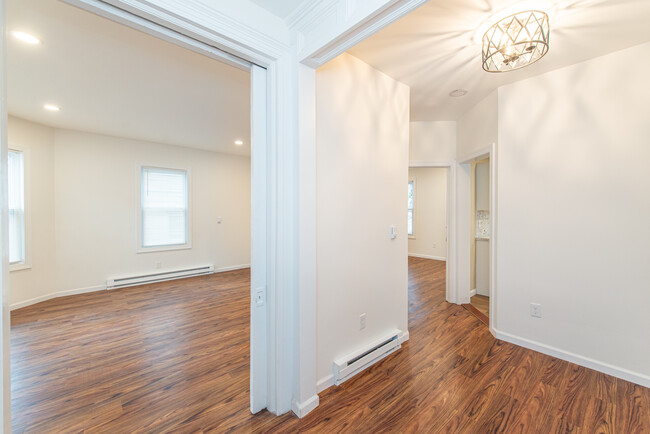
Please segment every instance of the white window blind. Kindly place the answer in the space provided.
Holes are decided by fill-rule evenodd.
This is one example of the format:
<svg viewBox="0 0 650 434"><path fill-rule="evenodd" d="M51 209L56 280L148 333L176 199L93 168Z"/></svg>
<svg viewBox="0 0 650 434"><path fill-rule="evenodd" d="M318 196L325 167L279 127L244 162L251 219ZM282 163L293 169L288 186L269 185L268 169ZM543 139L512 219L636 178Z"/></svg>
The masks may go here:
<svg viewBox="0 0 650 434"><path fill-rule="evenodd" d="M413 235L413 222L414 200L414 181L409 181L408 186L408 226L407 224L408 232L407 230L408 235Z"/></svg>
<svg viewBox="0 0 650 434"><path fill-rule="evenodd" d="M183 170L178 170L147 167L142 167L142 191L141 195L142 217L142 247L157 247L183 245L188 243L188 213L187 172Z"/></svg>
<svg viewBox="0 0 650 434"><path fill-rule="evenodd" d="M10 150L8 153L8 198L9 216L8 220L9 230L9 258L10 264L25 263L25 212L24 205L25 201L24 194L24 160L22 152Z"/></svg>

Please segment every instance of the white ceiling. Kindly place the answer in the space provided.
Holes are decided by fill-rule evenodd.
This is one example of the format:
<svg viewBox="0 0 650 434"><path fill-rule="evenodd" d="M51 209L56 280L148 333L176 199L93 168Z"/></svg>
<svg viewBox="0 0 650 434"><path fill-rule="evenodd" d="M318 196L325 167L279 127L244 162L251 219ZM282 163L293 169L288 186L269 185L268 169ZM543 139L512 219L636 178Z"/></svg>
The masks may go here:
<svg viewBox="0 0 650 434"><path fill-rule="evenodd" d="M411 87L411 119L416 121L437 120L454 120L499 86L645 42L650 41L650 0L540 0L526 1L504 0L431 0L417 10L349 50L351 54ZM496 74L484 72L481 66L481 37L491 24L512 13L532 9L542 10L549 14L551 28L549 53L535 64L517 71ZM470 92L462 98L451 98L448 93L460 87Z"/></svg>
<svg viewBox="0 0 650 434"><path fill-rule="evenodd" d="M284 19L304 0L250 0L254 3L258 5L279 17Z"/></svg>
<svg viewBox="0 0 650 434"><path fill-rule="evenodd" d="M160 40L140 32L54 0L7 0L7 30L21 30L35 35L43 41L41 45L29 46L8 36L7 43L8 75L8 110L13 115L49 126L250 156L250 73ZM45 102L62 106L61 112L52 113L42 109ZM244 147L233 144L236 139L244 140Z"/></svg>

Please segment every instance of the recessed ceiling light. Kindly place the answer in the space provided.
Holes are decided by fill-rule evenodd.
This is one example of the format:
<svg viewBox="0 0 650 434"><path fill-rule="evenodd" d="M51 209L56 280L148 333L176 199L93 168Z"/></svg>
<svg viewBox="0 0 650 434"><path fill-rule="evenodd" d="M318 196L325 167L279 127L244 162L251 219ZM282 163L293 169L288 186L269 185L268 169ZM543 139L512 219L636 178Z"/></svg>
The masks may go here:
<svg viewBox="0 0 650 434"><path fill-rule="evenodd" d="M235 145L239 146L243 145L243 141L241 140L236 140L235 143Z"/></svg>
<svg viewBox="0 0 650 434"><path fill-rule="evenodd" d="M13 37L23 42L34 45L40 44L41 41L37 37L27 33L19 31L12 31L11 33Z"/></svg>
<svg viewBox="0 0 650 434"><path fill-rule="evenodd" d="M467 90L463 89L456 89L449 93L449 96L454 97L461 97L467 94L468 92Z"/></svg>
<svg viewBox="0 0 650 434"><path fill-rule="evenodd" d="M62 109L58 106L51 104L46 104L42 107L47 110L50 111L57 112L61 110Z"/></svg>

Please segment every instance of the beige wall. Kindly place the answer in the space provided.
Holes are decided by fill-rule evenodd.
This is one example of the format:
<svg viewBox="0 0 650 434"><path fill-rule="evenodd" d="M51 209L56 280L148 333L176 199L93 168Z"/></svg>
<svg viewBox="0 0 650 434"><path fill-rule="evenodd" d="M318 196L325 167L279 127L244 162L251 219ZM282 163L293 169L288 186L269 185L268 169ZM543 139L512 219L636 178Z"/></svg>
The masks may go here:
<svg viewBox="0 0 650 434"><path fill-rule="evenodd" d="M415 180L414 227L414 236L409 236L408 245L408 251L409 255L441 260L446 260L447 246L446 234L447 220L447 168L410 168L409 173L409 180Z"/></svg>
<svg viewBox="0 0 650 434"><path fill-rule="evenodd" d="M644 376L650 386L650 347L648 343L650 294L647 271L650 260L650 172L646 163L650 160L648 102L650 98L650 42L499 88L497 227L497 328L503 332L571 354L583 360L603 364ZM541 303L543 318L532 318L529 312L530 302Z"/></svg>
<svg viewBox="0 0 650 434"><path fill-rule="evenodd" d="M407 237L406 188L408 177L409 122L409 88L346 53L317 70L316 111L318 229L317 255L318 279L317 312L318 378L323 381L331 374L333 360L346 355L397 329L407 331ZM396 225L399 235L394 241L389 238L390 225ZM367 314L365 330L359 330L359 315Z"/></svg>
<svg viewBox="0 0 650 434"><path fill-rule="evenodd" d="M455 160L456 156L456 122L450 121L440 121L438 122L410 122L410 129L409 161L412 163L423 162L446 162Z"/></svg>
<svg viewBox="0 0 650 434"><path fill-rule="evenodd" d="M55 291L56 257L55 228L54 142L55 130L51 128L10 116L8 126L9 148L24 151L25 176L26 236L26 260L30 268L10 272L10 300L11 304L39 297L47 293Z"/></svg>
<svg viewBox="0 0 650 434"><path fill-rule="evenodd" d="M462 161L469 155L498 142L498 96L496 90L459 118L457 125L457 139L456 154L458 161Z"/></svg>
<svg viewBox="0 0 650 434"><path fill-rule="evenodd" d="M47 210L38 221L32 218L34 265L31 270L11 272L12 295L10 300L13 305L59 292L102 288L107 278L211 263L218 269L250 264L250 158L66 130L44 128L36 124L12 118L8 129L17 142L41 143L38 151L31 149L31 184L48 191L37 196L36 191L31 194L31 204ZM192 249L137 254L137 199L140 186L138 167L143 164L188 169L190 176L190 204L192 239ZM37 235L45 231L52 240L46 243ZM30 133L34 140L20 139ZM222 224L217 224L217 216L222 216ZM45 137L51 137L50 143L45 144ZM156 269L156 261L161 263L160 270ZM44 137L34 136L37 131Z"/></svg>

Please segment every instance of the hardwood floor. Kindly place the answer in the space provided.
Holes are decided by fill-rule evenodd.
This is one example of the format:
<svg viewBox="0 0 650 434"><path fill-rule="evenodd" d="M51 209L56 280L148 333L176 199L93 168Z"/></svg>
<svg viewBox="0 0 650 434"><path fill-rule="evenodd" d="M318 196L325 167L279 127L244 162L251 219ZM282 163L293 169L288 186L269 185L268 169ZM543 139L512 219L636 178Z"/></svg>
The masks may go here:
<svg viewBox="0 0 650 434"><path fill-rule="evenodd" d="M460 306L445 303L444 262L409 257L409 340L399 351L339 387L333 387L320 394L320 406L302 420L288 414L277 418L265 411L250 416L248 388L249 278L247 270L53 300L12 312L12 403L14 432L181 432L450 432L473 433L502 432L581 432L650 433L650 389L494 339L480 321Z"/></svg>
<svg viewBox="0 0 650 434"><path fill-rule="evenodd" d="M471 313L475 315L478 319L486 325L489 325L489 297L484 296L480 295L475 295L470 298L470 303L461 305L464 307Z"/></svg>

